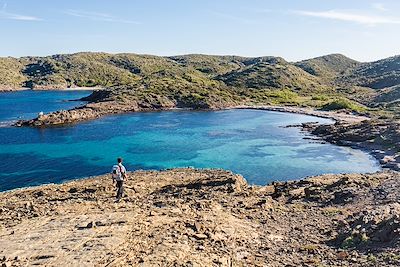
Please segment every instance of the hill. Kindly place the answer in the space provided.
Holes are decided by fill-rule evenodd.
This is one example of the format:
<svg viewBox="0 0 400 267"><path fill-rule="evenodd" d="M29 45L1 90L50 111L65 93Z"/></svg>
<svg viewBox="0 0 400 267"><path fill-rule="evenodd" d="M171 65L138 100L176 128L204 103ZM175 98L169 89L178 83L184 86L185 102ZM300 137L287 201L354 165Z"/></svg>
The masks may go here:
<svg viewBox="0 0 400 267"><path fill-rule="evenodd" d="M251 57L203 55L197 54L166 57L131 54L84 53L57 55L44 57L0 58L0 90L7 90L25 87L35 89L61 89L79 87L102 87L109 93L96 93L88 98L90 110L98 114L154 109L164 109L176 107L205 109L230 107L240 105L286 105L309 106L316 108L343 108L359 112L366 111L370 108L387 108L389 103L396 102L398 94L388 92L387 87L400 86L400 56L369 63L360 63L339 54L334 54L293 63L289 62L279 57ZM108 111L110 101L119 107L115 110Z"/></svg>
<svg viewBox="0 0 400 267"><path fill-rule="evenodd" d="M23 59L18 59L10 57L5 58L0 58L0 90L11 90L22 87L26 79L25 75L23 74L23 70L26 64Z"/></svg>
<svg viewBox="0 0 400 267"><path fill-rule="evenodd" d="M297 90L318 88L326 86L359 86L375 89L380 89L400 85L400 56L393 57L370 63L361 63L339 54L333 54L293 63L288 62L279 57L262 57L250 58L235 56L215 56L194 54L190 55L164 57L147 55L127 54L113 54L84 52L73 54L56 55L46 57L0 58L0 87L9 89L24 87L40 89L72 88L78 86L101 86L109 88L122 85L137 86L143 85L151 88L154 80L160 82L170 79L177 83L204 84L217 84L219 80L226 85L234 87L263 89L268 88L285 88Z"/></svg>
<svg viewBox="0 0 400 267"><path fill-rule="evenodd" d="M323 56L294 63L294 64L310 74L316 76L326 79L333 79L350 71L362 63L360 63L343 55L339 54L331 54L329 55Z"/></svg>
<svg viewBox="0 0 400 267"><path fill-rule="evenodd" d="M212 78L217 75L221 75L241 68L244 66L243 60L244 62L246 58L235 56L218 56L196 54L192 54L188 55L176 56L168 57L178 63L181 67L192 68L201 72Z"/></svg>
<svg viewBox="0 0 400 267"><path fill-rule="evenodd" d="M323 87L318 78L287 62L280 58L270 57L268 58L256 58L238 70L236 70L217 76L216 79L221 81L230 86L242 88L251 88L262 89L266 88L285 89L289 89L295 91L302 91L315 92Z"/></svg>
<svg viewBox="0 0 400 267"><path fill-rule="evenodd" d="M400 85L400 56L392 57L369 63L364 63L359 65L350 72L346 74L339 78L340 81L352 84L375 89L382 89L398 85Z"/></svg>

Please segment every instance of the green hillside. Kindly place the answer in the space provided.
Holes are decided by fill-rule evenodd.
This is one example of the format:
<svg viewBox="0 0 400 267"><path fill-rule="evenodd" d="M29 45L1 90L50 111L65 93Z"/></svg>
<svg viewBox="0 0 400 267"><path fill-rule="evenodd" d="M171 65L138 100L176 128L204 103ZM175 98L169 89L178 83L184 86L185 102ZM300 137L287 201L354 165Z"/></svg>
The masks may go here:
<svg viewBox="0 0 400 267"><path fill-rule="evenodd" d="M9 57L5 58L0 58L0 90L16 88L22 87L22 86L26 80L26 76L22 73L22 71L25 67L24 60Z"/></svg>
<svg viewBox="0 0 400 267"><path fill-rule="evenodd" d="M242 61L246 58L234 56L212 56L196 54L190 54L192 55L187 55L168 57L178 63L181 66L187 68L192 68L201 72L205 74L209 77L214 77L218 75L224 74L232 71L237 70L244 66Z"/></svg>
<svg viewBox="0 0 400 267"><path fill-rule="evenodd" d="M121 67L117 67L110 61L111 57L107 54L97 53L80 53L69 55L57 55L49 57L39 58L29 58L29 63L22 72L27 78L26 86L32 88L52 88L50 87L62 88L78 86L104 86L108 87L117 85L134 84L139 78L133 73Z"/></svg>
<svg viewBox="0 0 400 267"><path fill-rule="evenodd" d="M142 105L165 105L173 103L179 106L205 108L237 105L242 104L284 104L310 106L321 108L326 107L343 107L355 110L367 110L363 108L353 108L357 103L373 107L386 107L396 102L399 96L398 89L393 89L400 85L400 56L369 63L360 63L339 54L333 54L293 63L288 62L281 57L262 57L214 56L197 54L166 57L132 54L116 54L83 52L83 53L57 55L44 57L0 58L0 90L25 87L36 89L55 89L79 87L101 87L112 91L112 99L124 102L137 101ZM346 99L352 100L351 105L346 103Z"/></svg>
<svg viewBox="0 0 400 267"><path fill-rule="evenodd" d="M312 75L327 79L333 79L350 71L356 67L362 63L360 63L345 56L340 54L333 54L306 60L301 61L294 64Z"/></svg>
<svg viewBox="0 0 400 267"><path fill-rule="evenodd" d="M381 89L390 87L395 86L400 84L400 56L396 56L374 62L361 64L351 72L338 79L341 81L357 85L371 88L376 89Z"/></svg>
<svg viewBox="0 0 400 267"><path fill-rule="evenodd" d="M230 86L245 88L251 88L262 89L266 88L275 89L289 89L300 92L314 93L323 90L328 90L328 88L320 82L319 78L314 76L291 64L279 58L270 58L268 59L263 59L258 62L256 61L252 64L248 64L242 68L216 77L216 79L221 81Z"/></svg>

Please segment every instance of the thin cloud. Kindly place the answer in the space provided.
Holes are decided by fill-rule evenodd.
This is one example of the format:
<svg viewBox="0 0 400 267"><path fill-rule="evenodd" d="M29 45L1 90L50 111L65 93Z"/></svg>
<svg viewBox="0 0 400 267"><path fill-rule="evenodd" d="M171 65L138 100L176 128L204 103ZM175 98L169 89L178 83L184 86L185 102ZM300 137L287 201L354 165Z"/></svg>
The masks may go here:
<svg viewBox="0 0 400 267"><path fill-rule="evenodd" d="M299 15L313 17L343 21L352 22L367 25L390 24L400 24L400 19L391 17L383 16L379 16L363 14L352 12L340 11L336 10L322 11L309 11L297 10L293 12Z"/></svg>
<svg viewBox="0 0 400 267"><path fill-rule="evenodd" d="M374 9L381 11L386 11L388 10L384 5L383 3L373 3L372 6Z"/></svg>
<svg viewBox="0 0 400 267"><path fill-rule="evenodd" d="M0 11L0 18L3 19L15 20L26 21L42 21L43 19L37 17L24 15L11 13L6 12L2 11Z"/></svg>
<svg viewBox="0 0 400 267"><path fill-rule="evenodd" d="M7 5L7 3L4 3L1 10L0 11L0 19L16 20L23 21L41 21L42 19L38 17L25 15L12 13L6 11Z"/></svg>
<svg viewBox="0 0 400 267"><path fill-rule="evenodd" d="M66 10L65 14L76 17L83 18L95 21L113 22L117 23L136 24L140 24L140 22L118 18L109 14L104 13L92 12L85 11L79 10Z"/></svg>

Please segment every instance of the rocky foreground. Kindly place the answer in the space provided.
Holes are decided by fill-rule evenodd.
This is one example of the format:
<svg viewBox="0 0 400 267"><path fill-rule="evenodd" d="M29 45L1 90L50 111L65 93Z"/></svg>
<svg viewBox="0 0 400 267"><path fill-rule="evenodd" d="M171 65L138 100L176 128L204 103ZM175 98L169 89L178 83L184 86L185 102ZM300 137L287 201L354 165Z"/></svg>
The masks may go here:
<svg viewBox="0 0 400 267"><path fill-rule="evenodd" d="M119 203L113 202L114 188L109 176L102 176L56 185L48 185L0 193L0 266L30 266L34 265L57 266L278 266L400 266L400 174L396 172L383 172L374 174L326 175L293 182L280 182L265 186L249 186L241 176L220 170L174 169L176 170L137 172L130 174L126 187L127 196Z"/></svg>

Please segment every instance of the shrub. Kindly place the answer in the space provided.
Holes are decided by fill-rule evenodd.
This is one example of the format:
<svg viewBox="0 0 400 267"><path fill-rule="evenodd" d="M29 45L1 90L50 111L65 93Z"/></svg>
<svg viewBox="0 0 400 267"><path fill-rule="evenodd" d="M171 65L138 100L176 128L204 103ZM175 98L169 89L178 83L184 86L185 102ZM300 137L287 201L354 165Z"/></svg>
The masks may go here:
<svg viewBox="0 0 400 267"><path fill-rule="evenodd" d="M291 91L287 89L283 89L281 90L274 90L267 93L267 96L271 98L273 98L273 102L276 103L297 103L299 95L295 92Z"/></svg>
<svg viewBox="0 0 400 267"><path fill-rule="evenodd" d="M339 110L344 109L360 112L366 111L366 108L363 106L355 102L345 98L337 98L339 99L335 99L324 105L322 108L324 110L330 111L331 110Z"/></svg>
<svg viewBox="0 0 400 267"><path fill-rule="evenodd" d="M330 99L330 97L326 95L320 94L316 95L314 95L312 96L312 100L322 101L326 101Z"/></svg>

